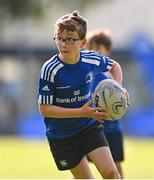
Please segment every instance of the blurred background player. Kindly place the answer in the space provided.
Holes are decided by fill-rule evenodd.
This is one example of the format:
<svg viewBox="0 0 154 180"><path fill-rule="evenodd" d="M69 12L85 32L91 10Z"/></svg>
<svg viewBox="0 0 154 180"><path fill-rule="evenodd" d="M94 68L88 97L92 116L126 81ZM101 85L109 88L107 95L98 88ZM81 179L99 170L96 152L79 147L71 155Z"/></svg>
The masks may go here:
<svg viewBox="0 0 154 180"><path fill-rule="evenodd" d="M122 179L123 177L123 172L121 163L124 159L123 139L122 126L121 122L118 120L114 120L116 121L105 121L103 122L104 128L104 132L108 141L112 155L119 172L121 176ZM112 52L112 48L111 33L108 29L95 29L91 31L90 31L87 36L87 49L96 51L106 56L110 56ZM98 73L95 77L93 83L92 91L94 91L99 81L100 81L107 78L112 78L111 74L108 72L106 73Z"/></svg>

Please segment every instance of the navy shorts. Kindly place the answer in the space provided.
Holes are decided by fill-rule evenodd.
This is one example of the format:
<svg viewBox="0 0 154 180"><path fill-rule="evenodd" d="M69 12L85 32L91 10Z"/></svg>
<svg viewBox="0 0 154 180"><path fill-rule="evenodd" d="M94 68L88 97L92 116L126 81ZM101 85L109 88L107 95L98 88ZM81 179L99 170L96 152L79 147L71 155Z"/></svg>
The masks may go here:
<svg viewBox="0 0 154 180"><path fill-rule="evenodd" d="M113 133L105 133L106 138L109 144L109 145L111 152L113 158L115 162L117 161L119 162L124 160L124 156L123 143L123 136L122 132L118 131Z"/></svg>
<svg viewBox="0 0 154 180"><path fill-rule="evenodd" d="M82 159L83 157L89 153L97 148L104 146L108 146L108 144L102 129L102 125L99 123L97 122L85 129L80 133L76 135L72 136L68 138L60 139L52 139L48 138L48 140L53 157L57 166L59 170L66 170L74 168Z"/></svg>

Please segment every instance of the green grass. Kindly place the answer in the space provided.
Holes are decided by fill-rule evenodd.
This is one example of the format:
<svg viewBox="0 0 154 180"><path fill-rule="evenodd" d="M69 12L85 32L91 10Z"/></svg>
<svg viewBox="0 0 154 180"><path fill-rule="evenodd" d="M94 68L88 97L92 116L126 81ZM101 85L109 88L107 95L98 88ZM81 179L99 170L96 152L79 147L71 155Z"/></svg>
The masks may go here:
<svg viewBox="0 0 154 180"><path fill-rule="evenodd" d="M39 140L23 139L12 137L1 137L0 140L0 179L6 178L7 179L50 179L66 179L73 178L69 171L62 172L57 170L49 150L49 148L46 140ZM125 178L130 179L154 179L154 140L127 138L125 140L125 160L123 164ZM95 167L91 164L91 168L96 178L101 178Z"/></svg>

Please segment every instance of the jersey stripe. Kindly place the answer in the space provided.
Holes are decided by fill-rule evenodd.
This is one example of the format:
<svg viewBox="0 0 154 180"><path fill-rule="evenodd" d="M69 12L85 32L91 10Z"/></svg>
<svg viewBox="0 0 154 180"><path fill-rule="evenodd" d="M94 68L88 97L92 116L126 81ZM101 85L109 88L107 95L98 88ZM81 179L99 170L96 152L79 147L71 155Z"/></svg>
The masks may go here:
<svg viewBox="0 0 154 180"><path fill-rule="evenodd" d="M112 66L113 64L113 62L108 62L108 64Z"/></svg>
<svg viewBox="0 0 154 180"><path fill-rule="evenodd" d="M51 68L52 67L57 63L58 63L57 59L54 60L47 65L45 71L44 70L44 75L43 79L47 80L48 74Z"/></svg>
<svg viewBox="0 0 154 180"><path fill-rule="evenodd" d="M51 65L49 70L47 74L46 80L50 81L48 80L50 80L51 72L54 68L56 66L57 66L58 63L59 65L59 61L56 62L52 65Z"/></svg>
<svg viewBox="0 0 154 180"><path fill-rule="evenodd" d="M52 72L51 71L50 81L53 82L54 82L54 78L59 69L61 69L64 65L60 63L61 64L59 64L55 67L54 68Z"/></svg>
<svg viewBox="0 0 154 180"><path fill-rule="evenodd" d="M41 105L42 101L42 95L39 95L38 98L38 103L40 103Z"/></svg>
<svg viewBox="0 0 154 180"><path fill-rule="evenodd" d="M108 64L107 67L107 68L109 71L112 67L112 65Z"/></svg>
<svg viewBox="0 0 154 180"><path fill-rule="evenodd" d="M52 104L53 102L53 95L39 95L38 98L38 103L41 104Z"/></svg>
<svg viewBox="0 0 154 180"><path fill-rule="evenodd" d="M100 65L100 61L91 59L83 58L82 57L82 62L89 63L90 64L94 64L98 66Z"/></svg>
<svg viewBox="0 0 154 180"><path fill-rule="evenodd" d="M81 51L82 53L82 55L87 56L94 56L101 57L101 56L98 52L94 51Z"/></svg>
<svg viewBox="0 0 154 180"><path fill-rule="evenodd" d="M43 64L41 71L41 76L42 80L44 76L45 78L45 73L47 68L50 64L55 62L55 57L57 56L55 56L53 57Z"/></svg>
<svg viewBox="0 0 154 180"><path fill-rule="evenodd" d="M110 59L108 59L108 63L107 68L109 71L111 69L113 65L113 61Z"/></svg>
<svg viewBox="0 0 154 180"><path fill-rule="evenodd" d="M94 51L93 52L85 53L85 52L81 54L83 55L90 56L94 55L99 57L102 56L98 53Z"/></svg>
<svg viewBox="0 0 154 180"><path fill-rule="evenodd" d="M109 64L113 65L113 61L108 59L108 64Z"/></svg>
<svg viewBox="0 0 154 180"><path fill-rule="evenodd" d="M106 60L105 56L102 56L102 58L105 64Z"/></svg>
<svg viewBox="0 0 154 180"><path fill-rule="evenodd" d="M102 58L99 56L88 56L82 55L82 57L90 59L96 59L100 60Z"/></svg>
<svg viewBox="0 0 154 180"><path fill-rule="evenodd" d="M50 95L49 98L49 104L52 104L53 102L53 95Z"/></svg>

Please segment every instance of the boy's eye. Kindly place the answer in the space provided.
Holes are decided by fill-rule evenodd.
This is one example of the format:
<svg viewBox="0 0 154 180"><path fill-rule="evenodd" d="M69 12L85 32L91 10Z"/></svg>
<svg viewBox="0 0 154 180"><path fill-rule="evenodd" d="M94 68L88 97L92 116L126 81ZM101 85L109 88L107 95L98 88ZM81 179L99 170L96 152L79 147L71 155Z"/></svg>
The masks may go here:
<svg viewBox="0 0 154 180"><path fill-rule="evenodd" d="M58 40L66 42L73 41L75 39L71 38L68 38L64 39L60 37L58 37Z"/></svg>
<svg viewBox="0 0 154 180"><path fill-rule="evenodd" d="M68 38L64 39L60 37L55 37L54 39L56 43L61 43L65 42L66 43L64 44L71 45L75 44L75 42L80 40L81 39Z"/></svg>
<svg viewBox="0 0 154 180"><path fill-rule="evenodd" d="M56 38L60 41L63 41L63 38L60 37Z"/></svg>
<svg viewBox="0 0 154 180"><path fill-rule="evenodd" d="M66 38L65 41L66 42L74 42L74 39L70 38Z"/></svg>

